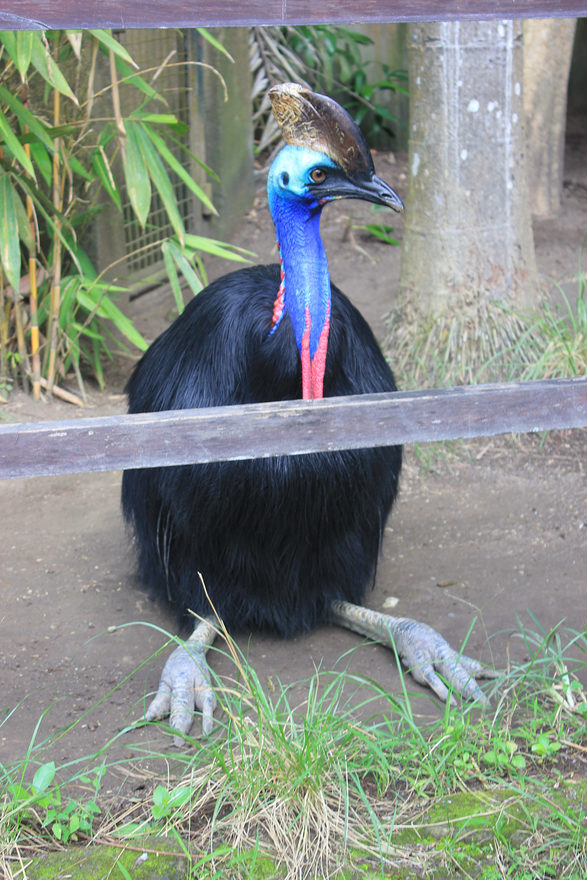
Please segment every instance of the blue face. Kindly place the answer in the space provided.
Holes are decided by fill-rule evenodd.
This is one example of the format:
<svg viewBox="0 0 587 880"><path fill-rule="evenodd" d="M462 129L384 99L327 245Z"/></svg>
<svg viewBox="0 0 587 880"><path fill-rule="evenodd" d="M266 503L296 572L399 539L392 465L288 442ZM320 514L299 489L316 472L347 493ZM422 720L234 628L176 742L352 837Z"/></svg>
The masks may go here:
<svg viewBox="0 0 587 880"><path fill-rule="evenodd" d="M319 202L316 193L311 190L324 181L329 171L340 172L339 168L327 155L305 147L287 145L282 149L273 162L269 173L267 186L270 206L275 198L290 199L298 202L305 202L310 206L317 206Z"/></svg>

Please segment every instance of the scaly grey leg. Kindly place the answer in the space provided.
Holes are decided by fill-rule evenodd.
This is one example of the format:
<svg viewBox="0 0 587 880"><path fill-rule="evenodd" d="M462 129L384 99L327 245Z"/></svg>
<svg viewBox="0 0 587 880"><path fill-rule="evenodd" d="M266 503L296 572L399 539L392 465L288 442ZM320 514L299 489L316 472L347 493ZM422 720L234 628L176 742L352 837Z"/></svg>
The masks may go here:
<svg viewBox="0 0 587 880"><path fill-rule="evenodd" d="M390 647L394 644L399 656L416 681L430 687L443 701L449 698L452 706L456 702L437 672L441 674L455 692L468 699L472 699L487 707L489 701L477 685L475 678L496 678L499 673L483 665L476 660L453 650L441 634L426 624L407 618L395 617L343 601L334 601L331 606L333 622Z"/></svg>

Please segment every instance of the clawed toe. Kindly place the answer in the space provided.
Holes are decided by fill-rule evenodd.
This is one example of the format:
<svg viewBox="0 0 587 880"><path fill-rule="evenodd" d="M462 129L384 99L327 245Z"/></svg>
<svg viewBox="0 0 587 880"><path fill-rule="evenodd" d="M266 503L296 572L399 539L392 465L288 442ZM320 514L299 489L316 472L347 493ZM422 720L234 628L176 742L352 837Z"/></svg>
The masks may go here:
<svg viewBox="0 0 587 880"><path fill-rule="evenodd" d="M206 652L213 641L216 631L209 621L203 620L198 623L193 634L185 644L175 649L167 660L162 673L157 693L145 713L145 721L161 720L169 715L171 729L176 733L174 740L175 745L181 745L192 724L193 714L196 707L202 712L202 729L205 734L209 734L213 726L213 713L217 705L217 700L211 685L210 673L206 659Z"/></svg>
<svg viewBox="0 0 587 880"><path fill-rule="evenodd" d="M489 701L476 682L476 678L495 678L500 674L482 665L479 661L454 651L444 637L430 626L408 618L393 617L373 610L343 602L334 602L332 608L332 613L336 623L395 649L402 662L417 682L430 687L439 698L453 705L457 702L452 694L457 694L485 706L489 706Z"/></svg>

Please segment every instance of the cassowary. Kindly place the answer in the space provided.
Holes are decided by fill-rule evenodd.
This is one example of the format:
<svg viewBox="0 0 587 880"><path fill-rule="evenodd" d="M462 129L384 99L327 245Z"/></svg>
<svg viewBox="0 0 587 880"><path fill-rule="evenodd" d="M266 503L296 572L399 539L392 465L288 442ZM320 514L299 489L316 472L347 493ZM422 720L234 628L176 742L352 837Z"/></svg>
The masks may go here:
<svg viewBox="0 0 587 880"><path fill-rule="evenodd" d="M170 655L146 718L152 720L170 715L171 726L180 733L189 731L195 705L202 711L204 732L210 731L216 702L205 655L215 633L210 601L230 632L255 629L291 636L325 622L336 623L395 647L418 681L427 683L442 699L450 695L438 672L457 693L487 702L474 679L485 674L479 663L455 652L436 631L413 620L392 617L359 606L373 581L384 527L397 492L402 450L400 446L174 467L130 470L123 474L122 501L124 515L135 531L140 577L154 594L170 601L182 615L189 610L202 617L188 641ZM152 345L136 367L127 386L130 413L394 391L394 378L364 318L331 282L319 228L322 207L336 198L359 198L400 211L404 206L392 188L376 176L371 155L359 128L336 102L294 84L286 84L270 89L273 111L287 142L270 167L267 195L277 234L280 264L238 270L210 284Z"/></svg>

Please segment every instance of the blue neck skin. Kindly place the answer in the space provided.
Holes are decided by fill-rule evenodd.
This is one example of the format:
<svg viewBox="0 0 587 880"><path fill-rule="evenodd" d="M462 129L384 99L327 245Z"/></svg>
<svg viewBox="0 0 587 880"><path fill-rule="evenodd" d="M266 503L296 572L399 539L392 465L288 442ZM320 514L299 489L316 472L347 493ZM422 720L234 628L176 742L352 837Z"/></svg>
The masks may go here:
<svg viewBox="0 0 587 880"><path fill-rule="evenodd" d="M283 273L284 309L290 316L299 352L303 362L302 349L305 335L308 331L306 316L310 315L309 338L309 356L314 358L330 314L330 281L325 251L319 233L319 228L322 206L306 189L310 170L317 165L332 166L332 161L325 155L303 147L286 146L278 155L271 167L268 180L268 193L269 205L276 230Z"/></svg>

